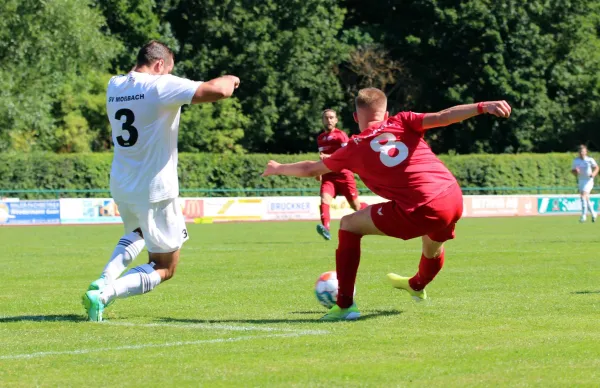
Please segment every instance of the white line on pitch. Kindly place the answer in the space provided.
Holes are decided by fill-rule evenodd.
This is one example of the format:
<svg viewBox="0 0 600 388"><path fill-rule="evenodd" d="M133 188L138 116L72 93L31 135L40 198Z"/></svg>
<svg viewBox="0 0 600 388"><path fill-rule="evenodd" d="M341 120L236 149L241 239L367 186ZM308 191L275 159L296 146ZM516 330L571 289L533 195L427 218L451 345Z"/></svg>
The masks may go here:
<svg viewBox="0 0 600 388"><path fill-rule="evenodd" d="M159 344L150 344L128 345L116 347L104 348L80 349L76 350L39 352L24 354L20 354L0 356L0 360L21 359L27 359L59 355L76 355L103 352L108 352L124 350L136 350L150 348L161 348L185 346L191 346L204 344L238 342L248 340L268 338L283 338L298 337L303 334L297 333L288 333L286 334L276 334L253 336L246 336L230 338L224 338L205 340L187 341L171 342Z"/></svg>
<svg viewBox="0 0 600 388"><path fill-rule="evenodd" d="M164 327L186 329L204 329L211 330L234 331L252 331L275 332L285 332L294 333L300 335L316 335L329 334L329 331L325 330L305 330L285 328L266 327L256 326L242 326L228 325L204 323L190 323L186 324L164 323L148 323L146 324L142 323L120 322L107 321L102 324L107 324L121 326L144 327Z"/></svg>

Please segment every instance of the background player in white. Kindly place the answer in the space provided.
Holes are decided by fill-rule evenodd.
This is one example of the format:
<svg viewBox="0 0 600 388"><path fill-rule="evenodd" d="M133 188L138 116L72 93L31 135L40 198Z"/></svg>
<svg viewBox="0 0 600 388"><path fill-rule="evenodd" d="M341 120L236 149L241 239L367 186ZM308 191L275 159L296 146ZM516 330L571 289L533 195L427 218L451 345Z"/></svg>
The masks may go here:
<svg viewBox="0 0 600 388"><path fill-rule="evenodd" d="M589 196L594 186L594 178L600 170L595 160L587 155L588 151L586 145L580 145L578 148L579 155L573 160L571 172L578 178L578 188L581 198L582 213L581 215L580 222L586 222L587 209L592 214L592 222L596 222L597 215Z"/></svg>
<svg viewBox="0 0 600 388"><path fill-rule="evenodd" d="M112 196L117 204L127 233L121 238L100 278L92 283L83 297L83 304L91 321L101 321L104 308L116 298L123 298L148 292L173 276L179 260L180 248L189 237L181 210L177 203L179 188L177 169L177 144L181 105L214 102L231 96L240 83L237 77L228 75L202 83L170 75L174 65L174 55L167 46L153 40L139 50L135 68L129 74L112 77L108 84L107 95L107 113L112 129L114 152L110 183ZM149 263L133 268L122 276L120 275L143 249L146 244L149 254Z"/></svg>

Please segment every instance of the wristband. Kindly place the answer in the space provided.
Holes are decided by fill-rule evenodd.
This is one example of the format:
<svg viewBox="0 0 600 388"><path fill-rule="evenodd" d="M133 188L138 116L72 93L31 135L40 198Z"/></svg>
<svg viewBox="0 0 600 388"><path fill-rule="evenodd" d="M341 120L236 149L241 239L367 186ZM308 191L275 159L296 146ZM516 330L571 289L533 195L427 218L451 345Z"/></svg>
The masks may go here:
<svg viewBox="0 0 600 388"><path fill-rule="evenodd" d="M483 106L484 104L485 103L481 102L477 104L477 110L478 114L483 114L484 112Z"/></svg>

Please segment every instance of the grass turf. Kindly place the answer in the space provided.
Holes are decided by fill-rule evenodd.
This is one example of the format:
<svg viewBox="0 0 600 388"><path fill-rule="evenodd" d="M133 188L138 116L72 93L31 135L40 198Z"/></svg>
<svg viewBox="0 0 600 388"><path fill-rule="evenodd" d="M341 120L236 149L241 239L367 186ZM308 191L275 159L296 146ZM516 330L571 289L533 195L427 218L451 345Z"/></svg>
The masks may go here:
<svg viewBox="0 0 600 388"><path fill-rule="evenodd" d="M358 275L356 300L363 316L359 322L321 323L316 320L325 312L313 295L313 284L320 273L334 268L335 241L325 242L316 233L312 223L265 223L189 225L191 240L185 245L176 277L149 294L119 301L105 311L106 324L84 322L80 298L90 281L97 277L122 232L120 226L0 228L2 279L0 283L0 386L12 386L332 386L541 386L596 386L600 380L600 264L597 253L600 225L578 224L575 217L467 219L458 224L458 238L447 245L446 267L428 288L431 304L415 305L408 296L388 286L384 275L391 271L412 276L419 261L420 241L404 242L384 237L368 237L363 240L363 257ZM137 262L147 259L144 252Z"/></svg>

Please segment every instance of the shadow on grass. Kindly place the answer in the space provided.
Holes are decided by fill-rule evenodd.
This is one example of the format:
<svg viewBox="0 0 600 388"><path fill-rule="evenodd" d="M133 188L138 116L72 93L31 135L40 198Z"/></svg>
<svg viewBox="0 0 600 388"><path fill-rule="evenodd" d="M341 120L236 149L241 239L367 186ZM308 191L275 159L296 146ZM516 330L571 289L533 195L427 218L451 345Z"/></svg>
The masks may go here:
<svg viewBox="0 0 600 388"><path fill-rule="evenodd" d="M0 323L19 322L62 322L66 321L71 322L75 322L86 321L85 317L81 315L71 314L63 314L61 315L28 315L20 316L4 317L0 317Z"/></svg>
<svg viewBox="0 0 600 388"><path fill-rule="evenodd" d="M289 245L300 244L307 245L305 244L318 245L316 244L324 245L319 241L301 241L297 240L293 241L273 241L265 239L265 240L244 241L232 242L227 242L227 245L284 245Z"/></svg>
<svg viewBox="0 0 600 388"><path fill-rule="evenodd" d="M318 318L311 318L301 319L297 318L287 319L283 318L279 319L188 319L166 318L159 319L164 322L175 323L198 324L218 324L231 323L254 324L265 324L288 323L324 323L323 321L319 321ZM362 321L376 318L400 315L403 311L393 310L365 310L358 321ZM292 312L292 314L315 314L324 315L326 312L309 311L305 312Z"/></svg>
<svg viewBox="0 0 600 388"><path fill-rule="evenodd" d="M589 290L586 290L582 291L577 291L571 293L573 294L600 294L600 290L593 291Z"/></svg>

